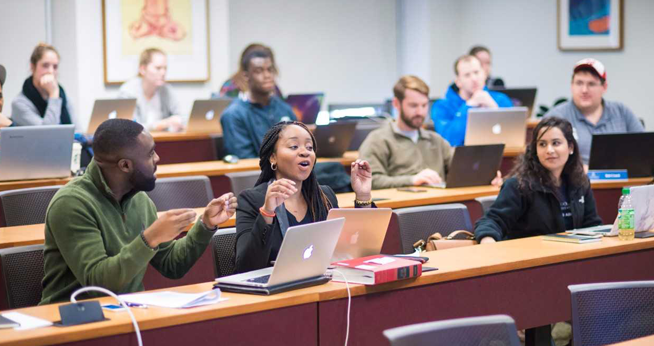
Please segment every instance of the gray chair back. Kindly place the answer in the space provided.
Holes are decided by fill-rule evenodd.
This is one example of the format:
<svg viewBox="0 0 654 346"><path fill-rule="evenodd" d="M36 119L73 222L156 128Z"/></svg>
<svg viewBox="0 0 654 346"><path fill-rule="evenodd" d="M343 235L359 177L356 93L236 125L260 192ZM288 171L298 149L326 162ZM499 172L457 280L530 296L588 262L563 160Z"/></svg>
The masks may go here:
<svg viewBox="0 0 654 346"><path fill-rule="evenodd" d="M437 232L444 236L448 235L454 231L459 230L466 230L472 232L472 226L469 214L466 206L462 204L447 204L427 206L404 208L394 210L398 217L401 245L403 253L410 253L414 251L413 244L417 241L421 239L426 241L429 236Z"/></svg>
<svg viewBox="0 0 654 346"><path fill-rule="evenodd" d="M236 232L236 228L228 228L226 229L220 229L216 231L211 240L212 252L214 262L215 276L217 278L233 274L235 269L235 252Z"/></svg>
<svg viewBox="0 0 654 346"><path fill-rule="evenodd" d="M205 207L213 198L213 192L209 178L205 176L188 176L182 177L163 178L157 179L155 187L152 191L146 192L157 208L157 211L165 211L178 208L196 208Z"/></svg>
<svg viewBox="0 0 654 346"><path fill-rule="evenodd" d="M254 187L255 184L261 172L262 171L246 171L244 172L228 173L225 175L229 178L231 186L231 190L236 197L244 190Z"/></svg>
<svg viewBox="0 0 654 346"><path fill-rule="evenodd" d="M41 301L42 289L42 281L44 277L44 270L43 245L31 245L2 249L0 249L1 275L3 288L6 293L6 297L1 297L6 302L0 302L0 309L12 309L35 306Z"/></svg>
<svg viewBox="0 0 654 346"><path fill-rule="evenodd" d="M493 316L474 317L440 321L423 323L389 329L383 332L384 336L390 341L391 346L419 346L423 345L436 346L469 345L520 346L514 321L511 317L504 315L491 315Z"/></svg>
<svg viewBox="0 0 654 346"><path fill-rule="evenodd" d="M4 225L0 221L0 226L16 226L45 223L45 219L46 213L49 203L61 186L50 186L46 187L41 187L13 190L0 192L0 203L2 207L2 216L0 220L4 219Z"/></svg>
<svg viewBox="0 0 654 346"><path fill-rule="evenodd" d="M495 201L497 197L498 196L486 196L482 197L475 198L476 202L477 201L481 204L483 213L485 215Z"/></svg>
<svg viewBox="0 0 654 346"><path fill-rule="evenodd" d="M621 282L571 285L567 287L571 290L573 345L578 346L604 345L616 343L649 335L654 334L654 281L635 281L631 282Z"/></svg>

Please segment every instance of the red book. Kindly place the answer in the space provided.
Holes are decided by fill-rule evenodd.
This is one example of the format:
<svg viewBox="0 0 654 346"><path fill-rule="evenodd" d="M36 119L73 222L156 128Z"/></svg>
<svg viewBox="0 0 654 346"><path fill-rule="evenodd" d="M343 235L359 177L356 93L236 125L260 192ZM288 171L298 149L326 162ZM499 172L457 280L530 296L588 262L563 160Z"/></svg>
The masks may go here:
<svg viewBox="0 0 654 346"><path fill-rule="evenodd" d="M348 282L353 283L369 285L373 285L416 277L422 275L422 264L416 261L400 258L382 255L376 255L342 261L334 262L335 267L332 278L333 281L343 282L345 281L341 273L346 277Z"/></svg>

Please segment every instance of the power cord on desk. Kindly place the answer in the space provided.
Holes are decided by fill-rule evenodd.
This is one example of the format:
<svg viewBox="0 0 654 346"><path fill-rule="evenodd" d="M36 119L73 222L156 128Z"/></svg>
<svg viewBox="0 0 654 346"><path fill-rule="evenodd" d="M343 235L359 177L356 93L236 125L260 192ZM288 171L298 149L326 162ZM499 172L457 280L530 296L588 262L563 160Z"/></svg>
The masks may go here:
<svg viewBox="0 0 654 346"><path fill-rule="evenodd" d="M345 346L347 346L349 337L350 321L351 296L351 294L349 284L347 279L345 275L341 272L336 269L333 269L333 273L337 273L341 276L343 277L347 292L348 296L347 316L346 317L346 329Z"/></svg>
<svg viewBox="0 0 654 346"><path fill-rule="evenodd" d="M136 321L136 319L131 310L131 309L122 299L112 292L106 289L99 287L93 286L89 286L76 290L78 291L73 292L70 299L71 303L77 303L75 298L78 294L91 291L101 292L114 298L118 301L121 306L125 308L129 315L133 324L137 338L138 345L143 346L140 330Z"/></svg>

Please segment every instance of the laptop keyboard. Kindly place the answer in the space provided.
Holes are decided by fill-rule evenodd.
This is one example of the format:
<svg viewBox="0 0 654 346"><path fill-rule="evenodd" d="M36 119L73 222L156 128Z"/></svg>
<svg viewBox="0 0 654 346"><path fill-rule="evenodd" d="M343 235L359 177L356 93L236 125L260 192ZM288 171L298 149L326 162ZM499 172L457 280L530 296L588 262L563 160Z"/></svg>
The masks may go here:
<svg viewBox="0 0 654 346"><path fill-rule="evenodd" d="M259 283L263 284L267 283L269 281L270 275L265 275L260 277L252 278L245 281L248 282Z"/></svg>

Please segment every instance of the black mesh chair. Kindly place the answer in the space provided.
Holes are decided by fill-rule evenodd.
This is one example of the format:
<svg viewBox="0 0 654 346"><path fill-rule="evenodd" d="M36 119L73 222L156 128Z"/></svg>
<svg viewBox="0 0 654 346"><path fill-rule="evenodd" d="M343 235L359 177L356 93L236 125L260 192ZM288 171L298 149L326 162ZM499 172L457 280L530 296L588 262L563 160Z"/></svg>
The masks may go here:
<svg viewBox="0 0 654 346"><path fill-rule="evenodd" d="M479 197L474 199L479 202L481 204L483 213L485 215L495 201L497 197L498 196L487 196L483 197Z"/></svg>
<svg viewBox="0 0 654 346"><path fill-rule="evenodd" d="M571 292L572 306L572 317L573 345L578 346L587 346L611 344L654 334L654 281L635 281L629 282L601 283L573 285L567 286Z"/></svg>
<svg viewBox="0 0 654 346"><path fill-rule="evenodd" d="M228 228L216 231L211 240L212 252L214 261L215 277L217 278L233 274L235 267L235 252L236 232L236 228Z"/></svg>
<svg viewBox="0 0 654 346"><path fill-rule="evenodd" d="M255 184L261 172L262 171L246 171L244 172L228 173L225 175L229 178L231 186L231 190L236 197L244 190L254 187Z"/></svg>
<svg viewBox="0 0 654 346"><path fill-rule="evenodd" d="M6 297L0 297L5 302L0 302L0 310L5 309L12 309L35 306L40 302L42 293L42 282L44 275L43 245L31 245L2 249L0 249L1 275L2 284L6 293Z"/></svg>
<svg viewBox="0 0 654 346"><path fill-rule="evenodd" d="M3 216L0 220L4 220L4 224L0 223L2 227L16 226L45 223L45 218L48 205L55 194L61 186L50 186L44 187L30 188L0 192L0 202Z"/></svg>
<svg viewBox="0 0 654 346"><path fill-rule="evenodd" d="M466 345L493 346L520 346L514 321L511 317L504 315L491 315L493 316L474 317L423 323L389 329L383 332L384 336L390 341L391 346L419 346L423 345L436 346Z"/></svg>
<svg viewBox="0 0 654 346"><path fill-rule="evenodd" d="M394 210L398 217L401 246L403 253L410 253L414 251L413 244L417 241L421 239L426 241L428 237L438 231L442 236L446 236L457 230L466 230L472 232L472 226L469 214L466 206L462 204L445 204L438 205L415 207L398 209Z"/></svg>
<svg viewBox="0 0 654 346"><path fill-rule="evenodd" d="M155 188L147 193L157 207L157 211L165 211L178 208L196 208L205 207L213 198L213 192L209 178L205 176L188 176L184 177L165 178L157 179Z"/></svg>

